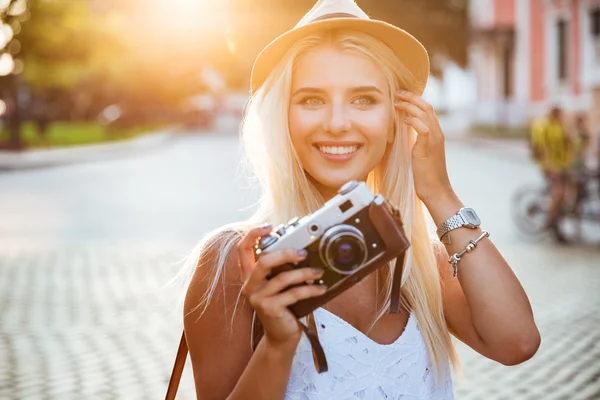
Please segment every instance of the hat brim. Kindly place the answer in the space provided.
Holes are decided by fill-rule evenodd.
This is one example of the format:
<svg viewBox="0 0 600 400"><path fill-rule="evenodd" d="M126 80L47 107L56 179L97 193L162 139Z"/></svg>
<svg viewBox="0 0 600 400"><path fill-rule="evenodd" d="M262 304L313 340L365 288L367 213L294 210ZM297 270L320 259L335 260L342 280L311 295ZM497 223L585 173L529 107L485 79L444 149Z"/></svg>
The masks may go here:
<svg viewBox="0 0 600 400"><path fill-rule="evenodd" d="M385 43L412 74L418 88L417 94L421 95L425 89L429 75L429 56L423 45L415 38L407 32L395 26L382 21L376 20L353 18L335 18L315 22L291 30L281 35L264 48L257 57L253 66L251 76L251 92L253 93L260 88L276 65L290 49L293 43L304 37L316 32L331 29L349 29L364 32Z"/></svg>

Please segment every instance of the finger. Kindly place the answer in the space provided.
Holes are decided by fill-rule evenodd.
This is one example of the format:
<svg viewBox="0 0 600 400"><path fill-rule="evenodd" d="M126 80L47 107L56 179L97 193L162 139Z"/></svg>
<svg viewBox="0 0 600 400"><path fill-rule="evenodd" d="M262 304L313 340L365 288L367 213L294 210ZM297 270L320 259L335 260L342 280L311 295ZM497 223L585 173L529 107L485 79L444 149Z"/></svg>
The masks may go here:
<svg viewBox="0 0 600 400"><path fill-rule="evenodd" d="M412 126L419 135L417 140L421 139L427 139L428 145L435 147L440 147L444 148L445 137L438 124L434 123L433 128L431 124L427 123L420 119L408 116L403 119L406 124Z"/></svg>
<svg viewBox="0 0 600 400"><path fill-rule="evenodd" d="M434 112L433 106L421 97L416 94L409 91L398 91L397 94L398 98L403 101L406 101L416 106L424 112L428 114Z"/></svg>
<svg viewBox="0 0 600 400"><path fill-rule="evenodd" d="M254 246L259 238L269 233L272 229L272 225L266 225L252 229L246 233L246 235L237 243L238 261L242 274L242 279L245 281L251 273L254 262Z"/></svg>
<svg viewBox="0 0 600 400"><path fill-rule="evenodd" d="M417 106L411 103L406 101L401 100L393 104L398 111L404 111L407 115L425 120L429 117L426 112L425 112Z"/></svg>
<svg viewBox="0 0 600 400"><path fill-rule="evenodd" d="M416 118L408 117L404 119L406 124L413 127L418 134L413 149L414 154L421 157L426 157L429 153L429 147L430 135L429 128L420 120Z"/></svg>
<svg viewBox="0 0 600 400"><path fill-rule="evenodd" d="M420 136L416 139L419 140L419 137L424 136L428 136L430 133L429 127L424 123L421 119L413 117L405 117L403 120L407 125L412 126L419 135Z"/></svg>
<svg viewBox="0 0 600 400"><path fill-rule="evenodd" d="M302 284L307 281L316 280L323 276L324 270L321 268L300 268L280 273L275 277L271 279L260 289L260 293L265 296L272 296L281 292L292 285Z"/></svg>
<svg viewBox="0 0 600 400"><path fill-rule="evenodd" d="M264 283L264 281L273 268L278 267L287 263L293 264L301 261L305 259L307 255L305 250L285 249L287 250L276 251L272 253L268 253L261 256L252 269L244 285L245 292L250 293L254 291Z"/></svg>
<svg viewBox="0 0 600 400"><path fill-rule="evenodd" d="M306 285L292 288L275 296L262 298L258 303L264 313L268 316L280 316L281 310L301 300L319 296L327 292L327 288L323 285L318 285L314 284L312 285Z"/></svg>

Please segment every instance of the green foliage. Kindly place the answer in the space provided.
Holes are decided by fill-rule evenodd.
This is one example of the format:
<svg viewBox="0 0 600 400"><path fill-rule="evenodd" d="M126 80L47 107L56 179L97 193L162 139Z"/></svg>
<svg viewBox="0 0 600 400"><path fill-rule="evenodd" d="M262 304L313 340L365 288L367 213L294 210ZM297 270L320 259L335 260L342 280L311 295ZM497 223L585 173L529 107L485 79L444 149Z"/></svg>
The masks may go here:
<svg viewBox="0 0 600 400"><path fill-rule="evenodd" d="M530 130L528 126L510 127L504 127L496 125L490 125L476 124L478 125L473 125L468 133L468 135L472 137L491 138L520 139L528 139L530 134Z"/></svg>
<svg viewBox="0 0 600 400"><path fill-rule="evenodd" d="M21 31L15 38L21 42L21 52L17 55L25 64L23 78L35 93L67 93L75 107L89 107L81 115L93 116L107 104L119 103L131 113L177 107L188 97L204 90L199 74L202 66L211 65L223 72L232 87L247 89L251 66L258 52L274 38L295 24L317 0L229 0L217 3L198 0L222 11L225 15L194 15L170 14L169 2L164 2L164 16L152 9L160 2L139 0L118 1L114 0L28 0L28 19L21 22ZM466 65L468 25L467 0L358 0L359 5L374 18L383 19L405 29L422 41L430 53L434 73L440 57L452 60L459 65ZM78 97L87 97L88 101L81 103Z"/></svg>
<svg viewBox="0 0 600 400"><path fill-rule="evenodd" d="M469 38L468 0L416 0L392 1L364 0L360 2L371 17L385 20L404 29L421 41L430 54L434 69L441 66L436 63L436 59L443 59L450 60L463 67L467 65L467 54Z"/></svg>
<svg viewBox="0 0 600 400"><path fill-rule="evenodd" d="M96 123L86 122L74 122L58 121L50 124L46 133L42 138L38 135L36 126L33 122L29 122L22 125L21 132L21 137L28 148L60 147L67 146L94 144L121 140L133 138L146 133L156 126L139 126L135 128L127 129L109 129ZM0 148L4 147L8 147L9 136L7 130L0 130Z"/></svg>
<svg viewBox="0 0 600 400"><path fill-rule="evenodd" d="M35 89L41 90L53 88L66 89L73 89L83 80L89 77L94 70L95 53L106 45L102 19L94 18L90 6L91 2L83 1L60 1L28 0L30 18L22 24L22 30L18 36L22 45L21 56L25 64L24 76L27 82Z"/></svg>

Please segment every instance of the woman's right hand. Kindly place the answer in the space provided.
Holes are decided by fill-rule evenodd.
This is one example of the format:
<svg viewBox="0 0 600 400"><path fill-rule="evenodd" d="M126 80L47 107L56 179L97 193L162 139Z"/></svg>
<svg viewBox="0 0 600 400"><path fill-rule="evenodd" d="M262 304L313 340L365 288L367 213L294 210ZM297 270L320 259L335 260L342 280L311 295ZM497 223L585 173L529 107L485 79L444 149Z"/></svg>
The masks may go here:
<svg viewBox="0 0 600 400"><path fill-rule="evenodd" d="M261 237L271 232L271 225L250 230L240 241L237 246L239 265L243 282L242 292L255 310L264 328L264 338L269 341L270 346L295 349L301 337L302 331L295 316L287 307L298 301L326 293L326 288L321 285L303 285L284 290L289 286L320 278L324 270L317 268L300 268L282 272L268 280L266 278L272 269L286 263L297 263L305 259L307 253L303 250L288 249L262 255L259 259L255 262L254 246Z"/></svg>

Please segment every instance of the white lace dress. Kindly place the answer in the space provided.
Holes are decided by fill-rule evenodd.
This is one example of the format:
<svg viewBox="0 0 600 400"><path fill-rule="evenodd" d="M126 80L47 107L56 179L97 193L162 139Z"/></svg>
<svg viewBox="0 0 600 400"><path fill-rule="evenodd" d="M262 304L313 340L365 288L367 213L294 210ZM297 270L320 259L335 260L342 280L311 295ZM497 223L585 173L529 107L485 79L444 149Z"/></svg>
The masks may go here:
<svg viewBox="0 0 600 400"><path fill-rule="evenodd" d="M314 313L320 341L326 354L329 370L321 375L315 370L310 344L304 336L297 349L293 362L285 400L326 400L351 399L370 400L383 399L424 400L448 400L454 398L451 376L448 369L443 384L435 385L425 345L416 319L411 312L405 331L394 343L387 345L378 344L350 324L323 308L318 308Z"/></svg>

